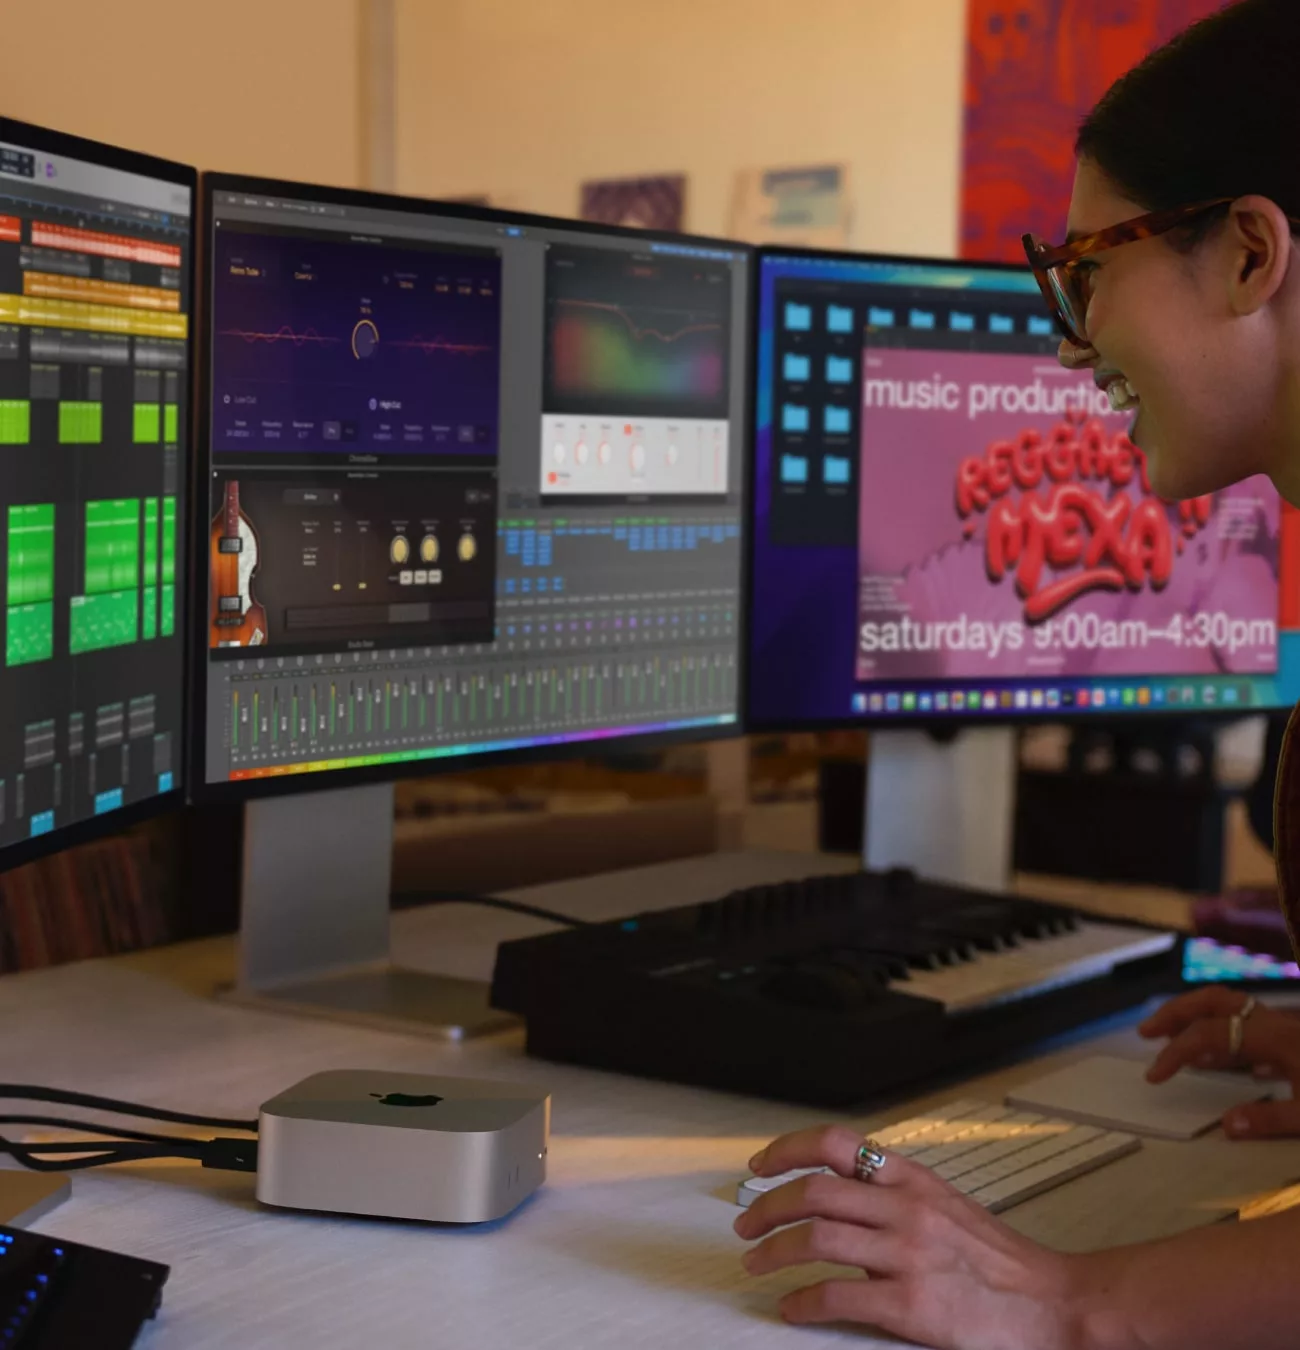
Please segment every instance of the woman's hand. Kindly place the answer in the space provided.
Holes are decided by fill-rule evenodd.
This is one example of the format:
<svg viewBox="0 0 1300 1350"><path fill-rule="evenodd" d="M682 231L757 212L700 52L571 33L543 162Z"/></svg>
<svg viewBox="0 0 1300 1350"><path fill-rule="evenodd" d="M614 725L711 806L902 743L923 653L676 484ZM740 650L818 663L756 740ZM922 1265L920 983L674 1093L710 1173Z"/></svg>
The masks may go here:
<svg viewBox="0 0 1300 1350"><path fill-rule="evenodd" d="M859 1269L871 1277L834 1279L799 1289L780 1301L781 1316L792 1323L857 1322L942 1350L1068 1350L1079 1342L1072 1283L1076 1258L1056 1254L1016 1234L926 1168L892 1152L868 1183L852 1179L861 1136L840 1125L783 1135L750 1162L753 1172L766 1177L796 1168L828 1166L838 1175L814 1174L783 1185L757 1199L735 1222L735 1231L746 1240L763 1239L743 1257L746 1269L755 1276L811 1262L826 1262Z"/></svg>
<svg viewBox="0 0 1300 1350"><path fill-rule="evenodd" d="M1216 985L1177 997L1163 1006L1138 1028L1146 1038L1169 1038L1146 1075L1149 1081L1163 1084L1182 1068L1223 1069L1250 1066L1258 1077L1290 1081L1294 1095L1300 1098L1300 1021L1290 1014L1258 1005L1243 1022L1240 1054L1230 1054L1230 1018L1246 1007L1247 995ZM1235 1108L1224 1116L1224 1129L1233 1138L1300 1136L1300 1101L1263 1101Z"/></svg>

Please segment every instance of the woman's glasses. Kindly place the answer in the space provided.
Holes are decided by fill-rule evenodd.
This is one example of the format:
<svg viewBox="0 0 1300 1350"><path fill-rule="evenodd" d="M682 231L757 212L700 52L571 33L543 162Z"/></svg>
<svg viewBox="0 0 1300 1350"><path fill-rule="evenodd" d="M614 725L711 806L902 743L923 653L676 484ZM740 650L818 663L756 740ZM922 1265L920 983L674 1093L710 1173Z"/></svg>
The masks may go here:
<svg viewBox="0 0 1300 1350"><path fill-rule="evenodd" d="M1160 235L1187 224L1197 217L1227 205L1236 198L1220 198L1143 215L1056 247L1049 246L1035 235L1025 233L1023 240L1030 267L1061 331L1070 342L1081 347L1091 346L1085 329L1092 292L1093 267L1088 262L1089 256L1127 243Z"/></svg>

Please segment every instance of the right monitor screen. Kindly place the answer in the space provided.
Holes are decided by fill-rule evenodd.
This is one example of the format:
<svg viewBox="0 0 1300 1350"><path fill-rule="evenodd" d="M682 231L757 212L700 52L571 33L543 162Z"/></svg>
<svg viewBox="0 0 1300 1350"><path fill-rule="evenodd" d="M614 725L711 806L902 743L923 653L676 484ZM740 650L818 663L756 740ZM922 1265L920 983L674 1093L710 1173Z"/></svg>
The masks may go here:
<svg viewBox="0 0 1300 1350"><path fill-rule="evenodd" d="M749 714L755 727L930 719L1289 706L1300 696L1300 592L1293 517L1263 477L1191 502L1164 502L1151 491L1142 457L1127 436L1132 415L1113 412L1088 371L1068 372L1055 360L1059 341L1031 276L1024 269L877 258L764 253L759 272Z"/></svg>

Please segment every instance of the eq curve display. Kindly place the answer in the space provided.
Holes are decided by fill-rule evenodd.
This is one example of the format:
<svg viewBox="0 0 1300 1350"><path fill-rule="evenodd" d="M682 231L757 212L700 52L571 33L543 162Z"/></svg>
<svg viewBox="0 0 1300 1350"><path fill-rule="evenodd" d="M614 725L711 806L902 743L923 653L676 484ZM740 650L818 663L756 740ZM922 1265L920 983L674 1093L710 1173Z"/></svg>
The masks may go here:
<svg viewBox="0 0 1300 1350"><path fill-rule="evenodd" d="M213 301L213 436L217 451L446 455L491 458L497 455L500 386L501 258L495 250L349 239L297 231L247 231L229 226L216 232Z"/></svg>

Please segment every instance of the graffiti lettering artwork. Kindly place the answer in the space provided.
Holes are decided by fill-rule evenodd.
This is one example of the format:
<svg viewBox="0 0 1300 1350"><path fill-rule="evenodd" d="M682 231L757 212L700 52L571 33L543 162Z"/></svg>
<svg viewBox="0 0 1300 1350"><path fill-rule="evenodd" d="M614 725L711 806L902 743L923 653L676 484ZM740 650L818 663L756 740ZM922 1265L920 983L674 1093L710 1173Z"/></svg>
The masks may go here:
<svg viewBox="0 0 1300 1350"><path fill-rule="evenodd" d="M991 582L997 583L1014 570L1016 590L1024 600L1024 616L1030 624L1046 619L1089 590L1163 590L1170 580L1176 552L1209 521L1214 499L1206 497L1177 505L1182 528L1176 536L1170 522L1170 507L1152 495L1143 457L1123 431L1109 435L1096 419L1085 424L1059 423L1046 438L1030 427L1013 440L994 441L984 456L963 458L957 473L956 504L966 539L975 535L974 513L988 512L984 567ZM1127 487L1137 479L1143 494L1139 502L1111 490ZM1046 583L1045 570L1065 573Z"/></svg>
<svg viewBox="0 0 1300 1350"><path fill-rule="evenodd" d="M876 347L864 351L860 457L858 637L854 675L858 680L1238 673L1276 670L1280 519L1277 495L1260 479L1190 502L1165 502L1152 491L1144 456L1127 435L1127 418L1098 405L1089 375L1021 354L944 353L942 380L935 375L935 353L917 349Z"/></svg>

